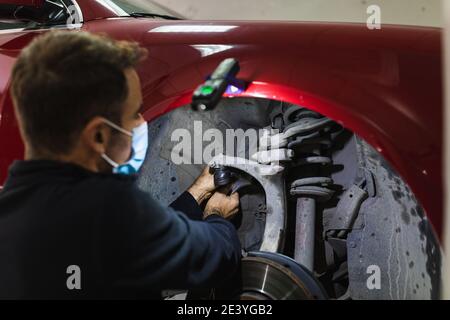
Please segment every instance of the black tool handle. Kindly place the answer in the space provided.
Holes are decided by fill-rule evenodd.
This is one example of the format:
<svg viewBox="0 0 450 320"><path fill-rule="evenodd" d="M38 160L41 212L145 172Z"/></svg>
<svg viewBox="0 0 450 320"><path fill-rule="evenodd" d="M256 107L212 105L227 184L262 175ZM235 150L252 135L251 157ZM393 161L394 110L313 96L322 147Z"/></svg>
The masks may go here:
<svg viewBox="0 0 450 320"><path fill-rule="evenodd" d="M214 169L214 183L217 188L223 187L229 185L234 179L234 177L231 171L227 167L223 166L219 166Z"/></svg>

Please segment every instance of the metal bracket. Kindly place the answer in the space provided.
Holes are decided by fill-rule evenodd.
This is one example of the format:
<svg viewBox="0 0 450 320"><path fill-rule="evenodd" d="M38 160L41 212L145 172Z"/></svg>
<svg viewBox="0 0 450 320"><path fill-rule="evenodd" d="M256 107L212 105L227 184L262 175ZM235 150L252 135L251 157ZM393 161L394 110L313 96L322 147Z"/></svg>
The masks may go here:
<svg viewBox="0 0 450 320"><path fill-rule="evenodd" d="M319 119L309 119L307 120L303 119L286 127L284 132L273 135L270 131L264 132L264 133L260 140L260 145L263 147L269 147L272 149L276 149L285 147L288 145L289 139L300 134L319 130L323 128L332 123L332 120L325 118Z"/></svg>
<svg viewBox="0 0 450 320"><path fill-rule="evenodd" d="M285 186L283 176L284 167L277 165L265 165L248 159L232 157L224 155L218 155L211 160L209 166L215 168L218 166L225 166L234 168L245 172L250 175L260 183L264 190L266 195L267 212L265 229L263 237L263 241L260 250L268 252L280 252L284 243L284 232L286 225L286 203Z"/></svg>
<svg viewBox="0 0 450 320"><path fill-rule="evenodd" d="M342 238L347 234L351 228L359 212L362 202L367 199L368 195L367 192L356 185L352 185L342 196L337 206L336 211L328 222L326 230L325 229L326 236Z"/></svg>

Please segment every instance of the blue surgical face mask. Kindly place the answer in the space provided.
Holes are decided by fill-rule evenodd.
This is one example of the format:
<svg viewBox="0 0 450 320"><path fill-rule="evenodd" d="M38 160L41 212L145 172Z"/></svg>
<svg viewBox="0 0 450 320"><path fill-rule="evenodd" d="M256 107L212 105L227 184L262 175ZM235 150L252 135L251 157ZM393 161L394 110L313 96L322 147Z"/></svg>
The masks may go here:
<svg viewBox="0 0 450 320"><path fill-rule="evenodd" d="M113 173L120 174L133 174L137 173L142 166L147 152L148 146L148 127L147 122L144 122L140 125L138 127L134 128L132 132L126 130L110 121L105 119L105 123L124 134L132 137L132 143L131 156L129 160L123 164L119 164L111 159L110 157L103 153L101 156L105 161L113 167Z"/></svg>

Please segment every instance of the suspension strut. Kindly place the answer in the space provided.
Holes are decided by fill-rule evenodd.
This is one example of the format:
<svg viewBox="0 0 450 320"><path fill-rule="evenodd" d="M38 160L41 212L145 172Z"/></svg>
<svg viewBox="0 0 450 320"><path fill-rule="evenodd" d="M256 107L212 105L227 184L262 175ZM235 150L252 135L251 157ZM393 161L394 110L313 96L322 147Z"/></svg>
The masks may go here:
<svg viewBox="0 0 450 320"><path fill-rule="evenodd" d="M314 268L314 254L315 234L316 206L317 202L327 202L333 195L335 191L329 188L333 185L333 181L330 177L308 176L293 181L290 187L290 192L291 196L297 197L296 205L295 230L295 240L294 257L295 261L304 266L312 272ZM286 120L286 114L290 117L295 116L296 121L288 125L284 128L284 132L295 132L295 135L289 135L289 139L287 145L288 149L295 150L293 160L293 164L304 167L314 165L327 165L332 163L331 159L322 153L323 150L331 146L331 141L327 132L334 123L316 113L306 109L300 109L296 106L291 106L285 113L285 122Z"/></svg>

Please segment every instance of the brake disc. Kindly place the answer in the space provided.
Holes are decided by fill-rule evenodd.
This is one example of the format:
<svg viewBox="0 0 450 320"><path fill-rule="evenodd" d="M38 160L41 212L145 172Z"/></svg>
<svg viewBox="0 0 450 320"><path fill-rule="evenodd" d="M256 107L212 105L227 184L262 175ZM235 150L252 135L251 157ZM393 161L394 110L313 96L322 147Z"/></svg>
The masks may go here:
<svg viewBox="0 0 450 320"><path fill-rule="evenodd" d="M281 254L264 252L252 252L242 259L242 290L239 297L240 300L304 300L327 299L327 294L313 274L290 258Z"/></svg>

